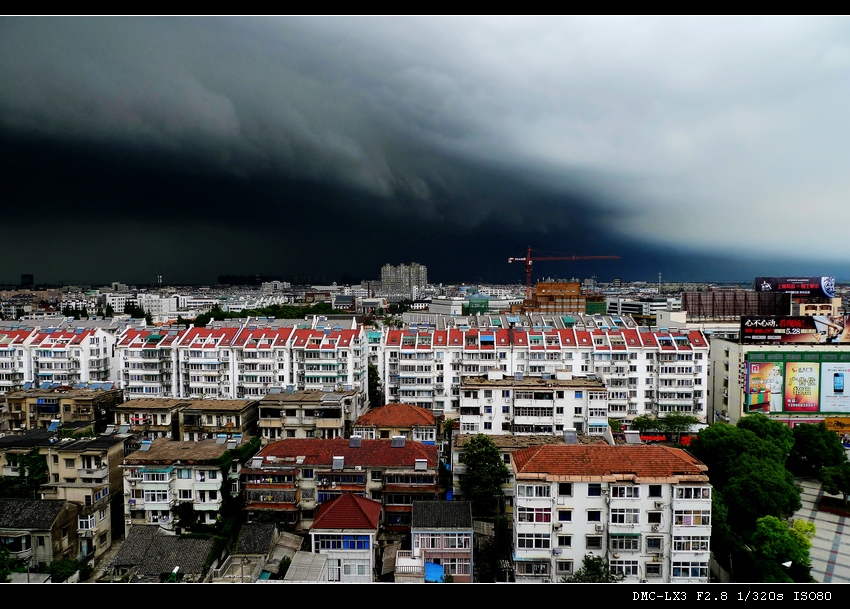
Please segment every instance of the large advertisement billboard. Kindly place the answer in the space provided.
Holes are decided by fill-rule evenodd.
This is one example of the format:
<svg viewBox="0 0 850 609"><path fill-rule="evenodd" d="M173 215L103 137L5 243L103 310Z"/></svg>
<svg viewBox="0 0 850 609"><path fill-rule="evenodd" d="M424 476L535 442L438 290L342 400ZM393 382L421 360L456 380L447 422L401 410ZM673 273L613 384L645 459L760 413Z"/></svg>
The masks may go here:
<svg viewBox="0 0 850 609"><path fill-rule="evenodd" d="M850 316L833 316L822 315L818 316L741 316L740 342L746 344L814 343L829 344L850 343Z"/></svg>
<svg viewBox="0 0 850 609"><path fill-rule="evenodd" d="M795 295L833 298L835 294L835 277L756 277L755 282L755 292L787 292Z"/></svg>
<svg viewBox="0 0 850 609"><path fill-rule="evenodd" d="M850 413L850 352L842 353L817 352L813 353L783 353L762 352L749 354L746 364L745 399L744 412L785 413Z"/></svg>

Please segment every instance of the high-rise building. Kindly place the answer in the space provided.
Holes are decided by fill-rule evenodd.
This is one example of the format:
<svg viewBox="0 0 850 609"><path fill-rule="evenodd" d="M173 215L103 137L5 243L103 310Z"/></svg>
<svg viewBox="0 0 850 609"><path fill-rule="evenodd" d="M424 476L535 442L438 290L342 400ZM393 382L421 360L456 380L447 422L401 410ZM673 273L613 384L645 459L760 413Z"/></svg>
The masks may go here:
<svg viewBox="0 0 850 609"><path fill-rule="evenodd" d="M403 264L396 266L388 264L384 265L381 270L382 291L387 294L395 294L412 296L414 291L419 291L423 288L428 285L427 272L427 267L414 262L409 265Z"/></svg>

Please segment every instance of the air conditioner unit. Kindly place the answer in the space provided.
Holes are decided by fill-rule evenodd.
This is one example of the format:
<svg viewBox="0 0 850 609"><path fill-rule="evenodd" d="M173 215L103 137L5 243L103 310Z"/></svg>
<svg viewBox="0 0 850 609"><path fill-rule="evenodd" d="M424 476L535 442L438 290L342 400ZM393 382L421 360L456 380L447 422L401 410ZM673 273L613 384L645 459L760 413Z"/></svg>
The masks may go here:
<svg viewBox="0 0 850 609"><path fill-rule="evenodd" d="M658 531L660 526L659 524L655 524L651 526L653 531Z"/></svg>
<svg viewBox="0 0 850 609"><path fill-rule="evenodd" d="M133 523L132 519L125 519L125 524L130 525Z"/></svg>
<svg viewBox="0 0 850 609"><path fill-rule="evenodd" d="M608 494L608 490L606 489L602 489L601 492L602 495L606 495Z"/></svg>
<svg viewBox="0 0 850 609"><path fill-rule="evenodd" d="M562 524L561 523L557 523L553 525L553 529L555 530L559 530L562 528Z"/></svg>
<svg viewBox="0 0 850 609"><path fill-rule="evenodd" d="M663 502L658 501L656 502L655 503L655 508L658 509L662 508L663 506Z"/></svg>
<svg viewBox="0 0 850 609"><path fill-rule="evenodd" d="M652 562L661 562L661 556L659 555L654 555L652 558Z"/></svg>
<svg viewBox="0 0 850 609"><path fill-rule="evenodd" d="M595 530L598 532L602 532L604 529L603 525L599 524L598 523L595 527Z"/></svg>

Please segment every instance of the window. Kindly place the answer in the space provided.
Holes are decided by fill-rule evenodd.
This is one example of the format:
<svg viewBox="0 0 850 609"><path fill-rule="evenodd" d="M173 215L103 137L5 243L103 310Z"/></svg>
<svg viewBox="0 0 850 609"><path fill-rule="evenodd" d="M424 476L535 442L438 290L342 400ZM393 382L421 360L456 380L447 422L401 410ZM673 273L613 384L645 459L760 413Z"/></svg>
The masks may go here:
<svg viewBox="0 0 850 609"><path fill-rule="evenodd" d="M178 468L177 473L179 479L191 479L191 470L189 469L179 469Z"/></svg>
<svg viewBox="0 0 850 609"><path fill-rule="evenodd" d="M672 578L708 578L708 562L674 562L672 569Z"/></svg>
<svg viewBox="0 0 850 609"><path fill-rule="evenodd" d="M601 510L589 510L587 513L587 522L601 522Z"/></svg>
<svg viewBox="0 0 850 609"><path fill-rule="evenodd" d="M370 475L371 480L375 482L378 482L382 480L382 470L371 470Z"/></svg>
<svg viewBox="0 0 850 609"><path fill-rule="evenodd" d="M572 547L572 535L557 535L557 543L558 547Z"/></svg>
<svg viewBox="0 0 850 609"><path fill-rule="evenodd" d="M492 430L492 422L484 422L483 426L484 430Z"/></svg>
<svg viewBox="0 0 850 609"><path fill-rule="evenodd" d="M65 468L68 468L73 469L75 466L75 459L66 459L68 458L64 459L64 464Z"/></svg>
<svg viewBox="0 0 850 609"><path fill-rule="evenodd" d="M710 499L710 487L675 487L675 497L678 499Z"/></svg>
<svg viewBox="0 0 850 609"><path fill-rule="evenodd" d="M662 564L654 562L645 563L645 573L647 578L658 578L662 577Z"/></svg>
<svg viewBox="0 0 850 609"><path fill-rule="evenodd" d="M710 511L704 510L676 510L674 513L674 525L685 526L710 526Z"/></svg>
<svg viewBox="0 0 850 609"><path fill-rule="evenodd" d="M612 534L609 538L609 546L612 551L624 550L625 551L640 551L640 535L624 535Z"/></svg>
<svg viewBox="0 0 850 609"><path fill-rule="evenodd" d="M661 485L648 485L648 497L662 497L662 489Z"/></svg>
<svg viewBox="0 0 850 609"><path fill-rule="evenodd" d="M559 510L557 513L559 522L572 522L572 510Z"/></svg>
<svg viewBox="0 0 850 609"><path fill-rule="evenodd" d="M575 398L578 399L583 399L583 392L581 391L575 391Z"/></svg>
<svg viewBox="0 0 850 609"><path fill-rule="evenodd" d="M314 477L314 470L311 468L301 469L301 478L304 479L313 479Z"/></svg>
<svg viewBox="0 0 850 609"><path fill-rule="evenodd" d="M639 524L640 520L640 510L631 508L627 509L619 508L611 509L611 524Z"/></svg>
<svg viewBox="0 0 850 609"><path fill-rule="evenodd" d="M650 524L661 524L662 520L662 512L647 512L647 522Z"/></svg>
<svg viewBox="0 0 850 609"><path fill-rule="evenodd" d="M588 496L601 496L601 492L602 488L600 483L588 483Z"/></svg>
<svg viewBox="0 0 850 609"><path fill-rule="evenodd" d="M529 533L519 533L517 536L517 547L523 549L548 549L550 546L550 536L547 534L541 534L537 533L533 534Z"/></svg>
<svg viewBox="0 0 850 609"><path fill-rule="evenodd" d="M675 536L673 539L673 545L674 551L681 552L703 552L709 550L709 536Z"/></svg>
<svg viewBox="0 0 850 609"><path fill-rule="evenodd" d="M523 506L516 506L517 518L517 522L537 522L539 523L551 521L551 509L542 507L535 508Z"/></svg>
<svg viewBox="0 0 850 609"><path fill-rule="evenodd" d="M640 487L638 486L628 485L630 486L613 486L611 489L611 496L618 498L639 498L640 494Z"/></svg>
<svg viewBox="0 0 850 609"><path fill-rule="evenodd" d="M573 561L569 560L557 560L556 563L556 574L560 576L567 576L573 574Z"/></svg>
<svg viewBox="0 0 850 609"><path fill-rule="evenodd" d="M566 482L559 482L558 485L558 496L572 496L572 483Z"/></svg>
<svg viewBox="0 0 850 609"><path fill-rule="evenodd" d="M638 561L622 560L612 560L610 563L610 572L624 575L626 577L638 575Z"/></svg>
<svg viewBox="0 0 850 609"><path fill-rule="evenodd" d="M179 489L178 492L178 498L181 500L192 500L192 489Z"/></svg>
<svg viewBox="0 0 850 609"><path fill-rule="evenodd" d="M530 485L520 484L517 488L517 496L522 497L551 497L551 487L548 485Z"/></svg>
<svg viewBox="0 0 850 609"><path fill-rule="evenodd" d="M586 550L602 550L602 536L586 536Z"/></svg>
<svg viewBox="0 0 850 609"><path fill-rule="evenodd" d="M651 536L646 538L646 549L648 553L660 553L663 548L663 538Z"/></svg>

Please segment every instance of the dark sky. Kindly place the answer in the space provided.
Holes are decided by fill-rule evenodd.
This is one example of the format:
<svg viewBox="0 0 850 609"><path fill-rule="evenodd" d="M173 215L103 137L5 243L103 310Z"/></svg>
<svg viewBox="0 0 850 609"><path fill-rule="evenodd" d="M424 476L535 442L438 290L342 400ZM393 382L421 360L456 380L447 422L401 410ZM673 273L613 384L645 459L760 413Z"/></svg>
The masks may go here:
<svg viewBox="0 0 850 609"><path fill-rule="evenodd" d="M833 275L846 278L850 123L850 29L841 18L294 18L6 18L0 19L0 186L2 193L0 283L18 283L21 273L33 273L37 283L148 283L161 274L165 283L212 283L221 274L266 274L326 281L378 278L382 264L426 263L432 281L524 282L523 268L506 262L531 247L541 255L619 255L617 260L536 263L534 276L620 278L625 280L714 281L750 280L757 275Z"/></svg>

